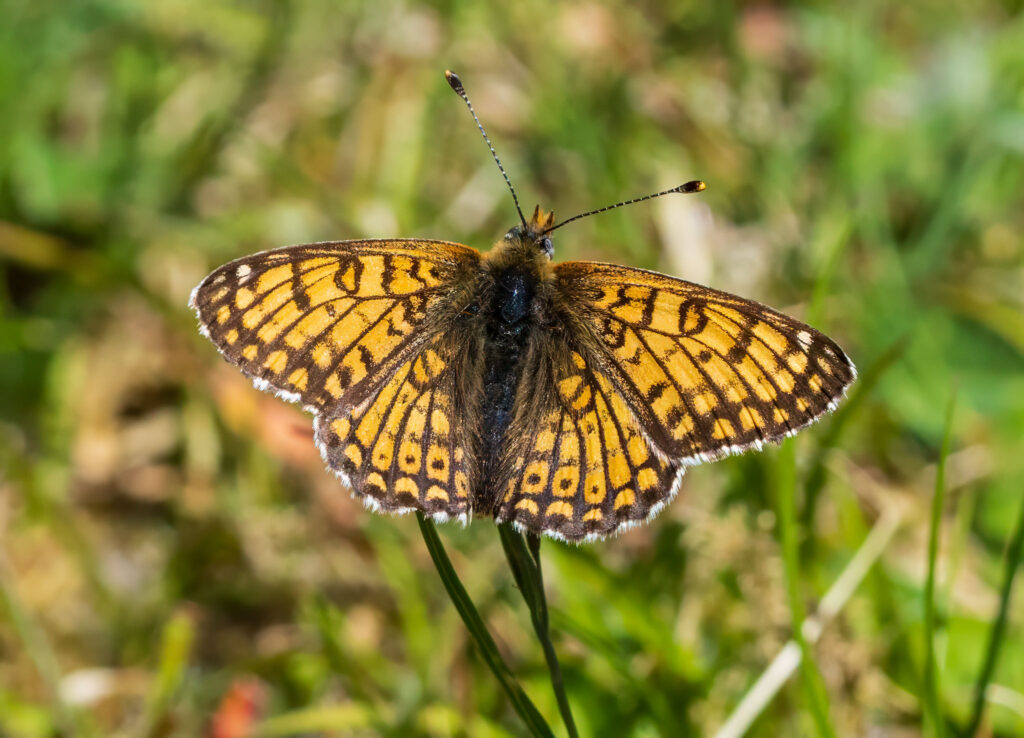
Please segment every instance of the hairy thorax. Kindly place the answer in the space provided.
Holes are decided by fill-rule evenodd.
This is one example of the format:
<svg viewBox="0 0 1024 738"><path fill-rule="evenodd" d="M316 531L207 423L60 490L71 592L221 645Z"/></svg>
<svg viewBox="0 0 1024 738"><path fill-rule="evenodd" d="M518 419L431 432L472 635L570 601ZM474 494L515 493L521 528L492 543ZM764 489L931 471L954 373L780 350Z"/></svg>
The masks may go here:
<svg viewBox="0 0 1024 738"><path fill-rule="evenodd" d="M531 240L514 238L500 242L486 255L483 263L484 277L478 308L484 331L484 375L480 433L482 476L477 507L487 509L494 502L497 491L492 485L500 452L504 445L506 433L513 418L513 410L522 379L524 358L531 342L543 339L543 332L550 330L553 319L553 305L554 275L549 256Z"/></svg>

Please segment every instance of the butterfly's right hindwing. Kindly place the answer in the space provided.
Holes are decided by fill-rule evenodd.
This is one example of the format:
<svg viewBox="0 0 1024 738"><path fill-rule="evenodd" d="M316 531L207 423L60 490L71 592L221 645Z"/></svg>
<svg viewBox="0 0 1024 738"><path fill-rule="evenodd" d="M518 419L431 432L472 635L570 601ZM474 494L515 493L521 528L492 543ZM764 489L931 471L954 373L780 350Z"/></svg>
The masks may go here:
<svg viewBox="0 0 1024 738"><path fill-rule="evenodd" d="M540 337L537 333L527 354L517 395L516 414L508 433L497 486L500 495L494 512L498 522L512 522L531 531L573 541L602 537L625 525L644 521L659 510L672 494L682 468L656 453L621 395L584 346L571 347L563 333L551 333Z"/></svg>

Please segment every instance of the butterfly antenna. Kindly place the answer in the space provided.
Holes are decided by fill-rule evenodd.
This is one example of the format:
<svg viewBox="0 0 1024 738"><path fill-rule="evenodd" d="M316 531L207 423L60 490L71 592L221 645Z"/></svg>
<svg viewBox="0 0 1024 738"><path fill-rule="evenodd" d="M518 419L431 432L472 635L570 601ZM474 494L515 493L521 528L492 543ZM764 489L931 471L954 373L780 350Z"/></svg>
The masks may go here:
<svg viewBox="0 0 1024 738"><path fill-rule="evenodd" d="M460 96L467 106L491 153L512 195L517 212L525 229L526 222L519 203L517 195L511 182L491 142L478 118L465 90L460 78L450 70L445 70L445 77L452 89Z"/></svg>
<svg viewBox="0 0 1024 738"><path fill-rule="evenodd" d="M627 205L636 203L652 199L674 193L693 193L702 191L706 189L706 185L703 181L697 180L693 180L685 183L674 188L652 194L642 197L621 202L577 215L567 219L545 230L544 233L548 234L557 229L569 223L586 217L604 212Z"/></svg>

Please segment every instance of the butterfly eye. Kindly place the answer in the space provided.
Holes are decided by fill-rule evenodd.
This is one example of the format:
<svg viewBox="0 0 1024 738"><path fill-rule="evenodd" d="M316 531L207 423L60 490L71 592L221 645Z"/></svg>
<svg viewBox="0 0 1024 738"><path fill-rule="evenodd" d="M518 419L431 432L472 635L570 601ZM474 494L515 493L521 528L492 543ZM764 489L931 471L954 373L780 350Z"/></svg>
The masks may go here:
<svg viewBox="0 0 1024 738"><path fill-rule="evenodd" d="M505 234L504 238L506 241L510 241L520 237L521 233L521 229L517 226L511 229Z"/></svg>
<svg viewBox="0 0 1024 738"><path fill-rule="evenodd" d="M549 237L545 237L540 241L540 245L542 249L549 257L553 257L553 245L552 241Z"/></svg>

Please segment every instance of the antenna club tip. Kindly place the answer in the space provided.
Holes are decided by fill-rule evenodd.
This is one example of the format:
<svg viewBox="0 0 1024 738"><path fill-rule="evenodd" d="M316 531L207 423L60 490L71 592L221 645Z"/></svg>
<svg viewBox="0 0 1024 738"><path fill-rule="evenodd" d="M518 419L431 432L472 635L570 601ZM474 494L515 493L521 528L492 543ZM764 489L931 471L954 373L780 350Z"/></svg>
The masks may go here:
<svg viewBox="0 0 1024 738"><path fill-rule="evenodd" d="M703 191L707 188L705 182L698 180L693 180L685 183L679 186L678 191L682 193L694 193Z"/></svg>
<svg viewBox="0 0 1024 738"><path fill-rule="evenodd" d="M465 91L461 80L458 75L450 70L445 70L444 74L447 82L455 92L461 94Z"/></svg>

